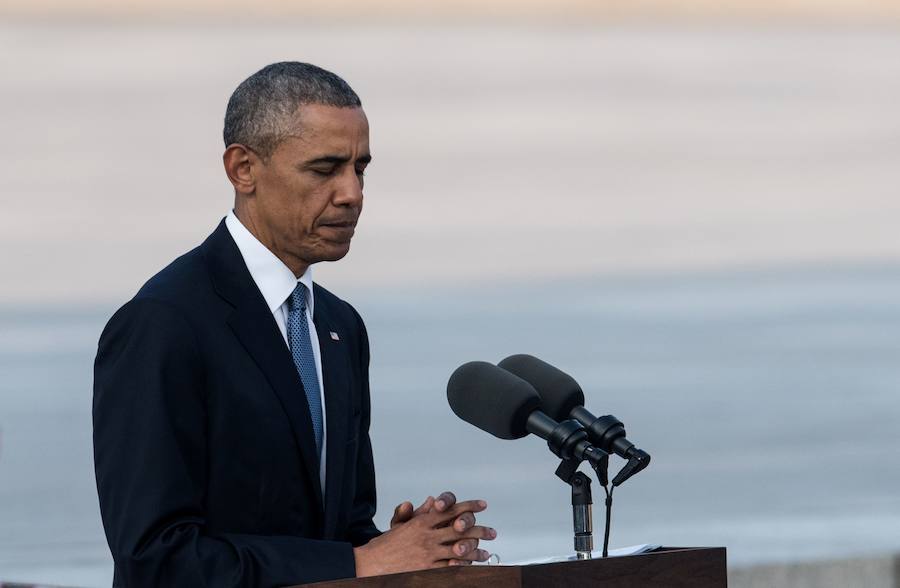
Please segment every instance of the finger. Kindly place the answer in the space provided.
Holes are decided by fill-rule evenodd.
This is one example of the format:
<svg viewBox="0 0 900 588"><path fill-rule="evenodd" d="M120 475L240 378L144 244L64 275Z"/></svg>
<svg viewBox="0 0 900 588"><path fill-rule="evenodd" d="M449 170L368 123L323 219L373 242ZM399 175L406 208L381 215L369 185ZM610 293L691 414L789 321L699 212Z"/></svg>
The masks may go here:
<svg viewBox="0 0 900 588"><path fill-rule="evenodd" d="M473 561L477 561L481 562L486 561L490 557L490 553L486 550L482 549L476 549L469 551L462 555L461 555L451 546L442 546L442 555L438 555L444 559L448 560L455 559Z"/></svg>
<svg viewBox="0 0 900 588"><path fill-rule="evenodd" d="M449 491L445 491L440 494L435 501L434 507L439 512L443 512L455 505L457 500L455 494Z"/></svg>
<svg viewBox="0 0 900 588"><path fill-rule="evenodd" d="M482 549L476 549L469 553L465 556L458 558L453 558L465 562L465 564L470 564L473 562L483 562L487 561L490 557L490 552L486 550Z"/></svg>
<svg viewBox="0 0 900 588"><path fill-rule="evenodd" d="M455 554L460 557L464 556L473 552L478 548L479 540L477 539L464 539L453 543L451 547Z"/></svg>
<svg viewBox="0 0 900 588"><path fill-rule="evenodd" d="M491 555L489 551L482 549L475 549L468 557L463 559L470 561L487 562Z"/></svg>
<svg viewBox="0 0 900 588"><path fill-rule="evenodd" d="M470 512L465 512L454 519L449 520L439 523L434 527L439 528L446 527L452 525L455 530L460 533L464 532L465 530L475 525L475 515Z"/></svg>
<svg viewBox="0 0 900 588"><path fill-rule="evenodd" d="M432 563L429 567L432 568L450 567L459 566L472 565L472 560L459 559L453 558L449 559L444 559L438 560Z"/></svg>
<svg viewBox="0 0 900 588"><path fill-rule="evenodd" d="M464 512L470 512L475 513L483 511L487 508L487 503L483 500L472 500L457 503L452 507L441 513L433 512L433 518L436 526L442 523L446 523L456 518Z"/></svg>
<svg viewBox="0 0 900 588"><path fill-rule="evenodd" d="M433 496L428 496L424 502L418 507L414 511L412 516L417 516L421 514L425 514L431 510L434 504L435 500Z"/></svg>
<svg viewBox="0 0 900 588"><path fill-rule="evenodd" d="M469 563L477 561L478 562L483 562L487 561L490 557L490 552L486 550L482 549L475 549L464 556L457 558L455 558Z"/></svg>
<svg viewBox="0 0 900 588"><path fill-rule="evenodd" d="M392 518L390 522L390 526L393 527L398 524L408 521L413 515L413 507L411 502L405 501L396 507Z"/></svg>
<svg viewBox="0 0 900 588"><path fill-rule="evenodd" d="M453 524L453 529L459 533L462 533L475 525L475 515L470 512L466 512L457 517Z"/></svg>
<svg viewBox="0 0 900 588"><path fill-rule="evenodd" d="M497 534L496 530L490 527L476 525L464 533L458 533L451 528L453 527L447 527L443 529L435 529L438 535L438 539L442 544L455 543L467 539L492 540L496 538Z"/></svg>

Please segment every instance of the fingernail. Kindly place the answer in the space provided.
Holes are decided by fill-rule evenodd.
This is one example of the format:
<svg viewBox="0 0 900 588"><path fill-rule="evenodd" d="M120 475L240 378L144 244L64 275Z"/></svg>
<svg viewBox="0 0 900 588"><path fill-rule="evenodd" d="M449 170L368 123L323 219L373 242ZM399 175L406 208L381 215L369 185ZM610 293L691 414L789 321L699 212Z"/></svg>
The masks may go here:
<svg viewBox="0 0 900 588"><path fill-rule="evenodd" d="M497 536L497 532L495 529L491 528L489 529L488 530L488 536L492 539L496 538Z"/></svg>
<svg viewBox="0 0 900 588"><path fill-rule="evenodd" d="M484 508L486 508L487 504L486 501L482 500L479 500L478 503L479 507Z"/></svg>
<svg viewBox="0 0 900 588"><path fill-rule="evenodd" d="M465 544L460 544L458 547L458 551L460 555L464 555L467 551L469 547Z"/></svg>
<svg viewBox="0 0 900 588"><path fill-rule="evenodd" d="M444 500L439 500L435 502L435 507L439 510L443 510L446 506L446 504Z"/></svg>

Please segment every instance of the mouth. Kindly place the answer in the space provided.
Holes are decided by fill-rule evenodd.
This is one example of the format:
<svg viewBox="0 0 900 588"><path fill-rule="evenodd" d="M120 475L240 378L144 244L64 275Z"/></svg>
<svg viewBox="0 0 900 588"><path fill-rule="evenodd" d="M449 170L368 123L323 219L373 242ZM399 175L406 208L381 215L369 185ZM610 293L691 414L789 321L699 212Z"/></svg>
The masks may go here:
<svg viewBox="0 0 900 588"><path fill-rule="evenodd" d="M349 229L355 228L356 224L356 220L347 220L345 221L340 221L326 222L320 223L320 226L335 228L340 228L344 229L351 228Z"/></svg>
<svg viewBox="0 0 900 588"><path fill-rule="evenodd" d="M347 241L352 237L355 231L356 221L354 220L347 220L345 221L337 221L320 223L319 225L320 229L325 229L326 236L329 232L332 239L339 241Z"/></svg>

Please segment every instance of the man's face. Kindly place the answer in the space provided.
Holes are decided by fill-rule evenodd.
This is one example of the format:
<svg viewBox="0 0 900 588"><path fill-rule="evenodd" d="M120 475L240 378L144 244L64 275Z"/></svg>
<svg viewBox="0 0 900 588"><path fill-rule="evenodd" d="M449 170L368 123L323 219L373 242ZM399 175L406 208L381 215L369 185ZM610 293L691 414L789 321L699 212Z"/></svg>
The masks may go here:
<svg viewBox="0 0 900 588"><path fill-rule="evenodd" d="M254 224L268 246L292 269L321 261L339 260L347 254L363 204L363 173L370 160L368 122L362 108L343 108L320 105L303 105L294 116L295 136L284 139L276 148L267 162L261 162L255 174L256 188L253 196Z"/></svg>

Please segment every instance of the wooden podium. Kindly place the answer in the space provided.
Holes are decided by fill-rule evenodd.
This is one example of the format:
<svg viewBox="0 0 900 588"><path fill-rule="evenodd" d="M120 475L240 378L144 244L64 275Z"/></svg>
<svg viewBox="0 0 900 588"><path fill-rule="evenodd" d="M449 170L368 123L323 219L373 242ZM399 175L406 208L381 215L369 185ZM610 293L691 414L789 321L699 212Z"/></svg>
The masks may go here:
<svg viewBox="0 0 900 588"><path fill-rule="evenodd" d="M577 588L581 586L603 588L726 588L726 548L682 548L664 547L652 552L638 555L525 566L476 566L452 567L416 572L306 584L294 588L473 588L479 587L500 588Z"/></svg>

